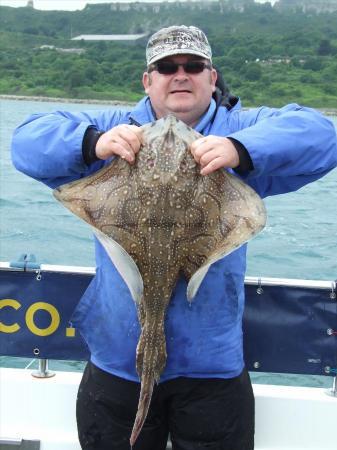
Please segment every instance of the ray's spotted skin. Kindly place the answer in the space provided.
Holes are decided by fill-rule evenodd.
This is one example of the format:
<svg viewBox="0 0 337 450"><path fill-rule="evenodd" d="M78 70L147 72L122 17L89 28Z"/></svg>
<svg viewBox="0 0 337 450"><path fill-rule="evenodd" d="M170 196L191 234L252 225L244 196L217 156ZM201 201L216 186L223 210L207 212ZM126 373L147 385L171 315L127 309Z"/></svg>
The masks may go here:
<svg viewBox="0 0 337 450"><path fill-rule="evenodd" d="M202 136L171 115L142 127L144 143L139 152L134 165L130 165L121 158L117 158L98 172L88 177L63 186L54 191L55 197L74 213L93 227L94 231L127 284L137 305L141 331L136 353L136 366L141 382L141 388L138 409L130 440L131 447L135 442L145 421L150 404L154 383L158 381L166 363L166 348L164 328L165 313L178 277L182 274L188 279L187 300L192 301L210 265L243 244L258 233L265 226L266 214L262 200L250 187L225 170L219 170L207 176L200 175L200 168L193 158L189 150L191 143Z"/></svg>

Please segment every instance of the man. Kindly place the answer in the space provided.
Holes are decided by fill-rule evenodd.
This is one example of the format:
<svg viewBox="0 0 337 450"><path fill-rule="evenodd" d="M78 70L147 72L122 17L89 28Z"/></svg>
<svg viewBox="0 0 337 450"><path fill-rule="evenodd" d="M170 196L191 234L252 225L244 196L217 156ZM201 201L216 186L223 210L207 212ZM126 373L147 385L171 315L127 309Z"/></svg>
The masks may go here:
<svg viewBox="0 0 337 450"><path fill-rule="evenodd" d="M146 51L147 69L143 76L143 84L147 96L131 111L107 111L84 113L59 112L34 115L16 130L13 140L13 162L17 168L53 188L96 171L113 157L121 157L133 164L142 142L141 125L172 113L205 136L192 143L191 151L204 177L218 169L231 170L253 187L262 197L293 191L321 177L337 165L336 134L332 123L316 111L293 104L277 109L263 107L249 111L241 111L233 99L215 102L217 73L213 67L211 49L204 33L195 27L175 26L160 30L150 38ZM242 318L244 303L245 245L211 266L191 307L186 300L186 280L180 279L172 296L165 323L168 359L159 384L155 387L148 417L133 450L165 450L169 432L175 450L211 449L218 450L249 450L254 448L254 400L249 376L244 366L242 346ZM91 351L91 359L86 368L79 390L77 409L79 439L84 450L123 450L129 448L129 438L137 408L139 392L139 381L135 368L135 354L139 331L136 309L126 286L101 245L96 240L96 275L74 313L73 322L80 330Z"/></svg>

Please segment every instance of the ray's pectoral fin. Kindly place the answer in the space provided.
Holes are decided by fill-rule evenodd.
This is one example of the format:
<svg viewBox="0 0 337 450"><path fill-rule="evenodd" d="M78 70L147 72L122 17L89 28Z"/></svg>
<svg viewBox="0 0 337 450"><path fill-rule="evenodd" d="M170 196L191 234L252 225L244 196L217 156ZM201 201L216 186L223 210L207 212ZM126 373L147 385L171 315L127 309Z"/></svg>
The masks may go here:
<svg viewBox="0 0 337 450"><path fill-rule="evenodd" d="M199 268L193 275L189 281L188 283L187 290L187 301L192 302L202 282L206 275L211 264L212 263L205 265L204 265Z"/></svg>
<svg viewBox="0 0 337 450"><path fill-rule="evenodd" d="M240 247L245 243L259 231L256 231L253 235L250 229L245 232L240 228L240 233L237 233L237 229L241 227L239 225L229 233L224 240L217 245L210 254L205 262L192 276L188 284L187 289L187 298L189 302L192 302L199 288L209 269L212 264L233 252L235 250Z"/></svg>
<svg viewBox="0 0 337 450"><path fill-rule="evenodd" d="M140 272L135 262L122 246L97 229L94 229L94 233L104 248L129 289L133 300L138 304L140 303L143 293L143 281Z"/></svg>
<svg viewBox="0 0 337 450"><path fill-rule="evenodd" d="M137 265L124 248L111 237L101 231L102 227L105 222L102 214L97 214L109 200L103 196L101 199L98 195L99 190L95 184L108 175L113 170L113 166L111 165L102 169L97 173L87 177L61 186L53 191L54 197L78 217L92 226L94 233L103 246L108 255L128 287L134 301L139 305L143 292L143 281ZM98 200L94 201L97 196ZM113 205L115 209L117 205Z"/></svg>
<svg viewBox="0 0 337 450"><path fill-rule="evenodd" d="M222 258L231 253L242 245L249 240L251 236L245 236L241 235L239 240L234 238L237 236L232 236L231 232L224 241L225 242L220 243L219 246L214 249L205 262L192 276L189 281L187 288L187 298L189 302L192 302L197 292L211 265Z"/></svg>
<svg viewBox="0 0 337 450"><path fill-rule="evenodd" d="M212 264L233 252L259 233L264 228L266 221L266 211L263 202L254 191L246 186L243 188L247 191L248 203L246 198L241 202L237 203L235 209L233 208L230 215L228 212L229 207L225 205L220 214L219 225L218 229L214 233L214 246L209 252L205 252L206 256L206 260L190 278L187 288L187 299L191 302L195 296L209 268ZM222 226L225 222L226 226Z"/></svg>

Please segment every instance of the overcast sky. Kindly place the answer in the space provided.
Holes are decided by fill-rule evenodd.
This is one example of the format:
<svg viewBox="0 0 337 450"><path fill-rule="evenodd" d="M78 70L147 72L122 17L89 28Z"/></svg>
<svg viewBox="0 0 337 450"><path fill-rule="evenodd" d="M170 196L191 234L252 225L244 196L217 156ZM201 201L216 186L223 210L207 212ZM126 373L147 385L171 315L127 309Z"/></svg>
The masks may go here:
<svg viewBox="0 0 337 450"><path fill-rule="evenodd" d="M137 1L135 0L33 0L35 9L54 10L74 10L83 9L87 3L103 3L124 2ZM27 5L27 0L0 0L0 5L3 6L21 7ZM254 0L258 2L263 3L268 1L274 4L276 0ZM147 1L154 2L161 0L137 0L141 2ZM174 0L168 0L171 1L176 1Z"/></svg>

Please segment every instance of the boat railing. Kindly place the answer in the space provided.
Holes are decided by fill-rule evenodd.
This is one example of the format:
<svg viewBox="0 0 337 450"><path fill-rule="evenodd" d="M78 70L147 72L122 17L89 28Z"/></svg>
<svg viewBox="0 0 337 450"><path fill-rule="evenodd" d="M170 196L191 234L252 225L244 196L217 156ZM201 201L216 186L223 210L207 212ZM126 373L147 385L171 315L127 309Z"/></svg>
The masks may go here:
<svg viewBox="0 0 337 450"><path fill-rule="evenodd" d="M248 370L256 372L291 373L332 377L333 386L330 393L336 396L337 354L337 305L335 281L256 277L245 277L245 288L246 300L243 325L243 335L245 360ZM95 273L95 269L90 267L38 264L31 258L24 256L16 263L0 262L0 355L7 356L39 359L39 370L34 374L41 377L53 375L48 366L48 359L67 360L87 360L89 356L88 350L83 340L71 322L72 313Z"/></svg>

